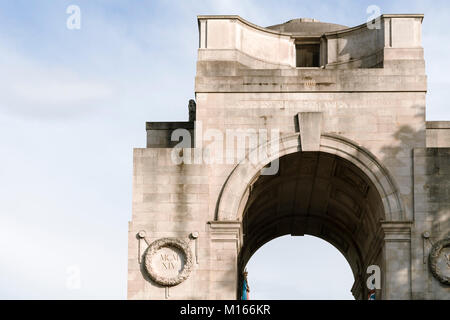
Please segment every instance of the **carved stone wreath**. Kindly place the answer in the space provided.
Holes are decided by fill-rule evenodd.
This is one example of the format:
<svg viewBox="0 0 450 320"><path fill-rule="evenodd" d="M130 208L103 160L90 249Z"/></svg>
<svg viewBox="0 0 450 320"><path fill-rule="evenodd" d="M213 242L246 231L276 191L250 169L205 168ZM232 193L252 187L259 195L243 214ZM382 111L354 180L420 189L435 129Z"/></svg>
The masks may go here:
<svg viewBox="0 0 450 320"><path fill-rule="evenodd" d="M182 240L175 238L162 238L157 240L150 244L147 250L145 257L145 267L148 273L152 280L161 285L166 286L174 286L182 282L188 278L192 268L192 254L188 243ZM159 274L153 267L152 261L159 249L164 248L164 247L173 248L180 250L184 257L185 262L183 268L176 277L166 277Z"/></svg>
<svg viewBox="0 0 450 320"><path fill-rule="evenodd" d="M439 258L441 254L442 249L449 247L450 247L450 238L446 238L435 243L432 248L429 255L429 262L431 271L434 277L439 280L442 284L450 285L450 276L448 275L443 274L441 270L437 267L437 263Z"/></svg>

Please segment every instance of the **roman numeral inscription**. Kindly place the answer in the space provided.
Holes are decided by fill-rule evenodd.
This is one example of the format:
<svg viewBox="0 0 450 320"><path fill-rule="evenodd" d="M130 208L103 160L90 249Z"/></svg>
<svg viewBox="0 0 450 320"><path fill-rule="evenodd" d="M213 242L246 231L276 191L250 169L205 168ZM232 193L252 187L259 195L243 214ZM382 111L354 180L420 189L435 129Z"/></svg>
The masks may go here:
<svg viewBox="0 0 450 320"><path fill-rule="evenodd" d="M182 254L179 249L171 247L163 247L156 251L154 257L152 264L154 270L160 274L160 276L169 277L176 277L183 268L185 262Z"/></svg>
<svg viewBox="0 0 450 320"><path fill-rule="evenodd" d="M176 254L175 253L171 254L165 253L163 253L159 255L164 269L167 270L174 270L176 267L177 263L175 263L179 261L179 256Z"/></svg>

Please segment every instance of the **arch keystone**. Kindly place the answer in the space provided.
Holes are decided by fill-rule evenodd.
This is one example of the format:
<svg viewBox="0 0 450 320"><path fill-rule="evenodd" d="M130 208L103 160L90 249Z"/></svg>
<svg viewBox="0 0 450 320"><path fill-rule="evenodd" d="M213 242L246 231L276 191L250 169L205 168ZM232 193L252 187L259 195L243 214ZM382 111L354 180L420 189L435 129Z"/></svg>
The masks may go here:
<svg viewBox="0 0 450 320"><path fill-rule="evenodd" d="M301 112L297 114L298 127L300 133L301 147L300 145L302 151L319 151L320 147L321 134L322 120L322 112Z"/></svg>

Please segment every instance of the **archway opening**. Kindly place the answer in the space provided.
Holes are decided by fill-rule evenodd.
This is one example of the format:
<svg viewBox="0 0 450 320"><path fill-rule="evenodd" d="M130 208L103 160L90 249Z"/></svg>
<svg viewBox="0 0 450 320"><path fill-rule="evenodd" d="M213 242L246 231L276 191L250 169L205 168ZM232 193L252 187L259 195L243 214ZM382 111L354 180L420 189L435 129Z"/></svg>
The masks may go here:
<svg viewBox="0 0 450 320"><path fill-rule="evenodd" d="M311 236L294 237L287 235L272 240L264 245L253 254L246 266L250 291L249 295L251 299L266 300L272 300L281 299L286 300L295 299L306 300L310 299L319 300L354 300L351 290L354 280L353 274L347 260L334 246L319 238Z"/></svg>
<svg viewBox="0 0 450 320"><path fill-rule="evenodd" d="M286 235L298 236L309 235L323 239L339 250L350 265L354 278L352 293L356 299L366 298L368 291L365 283L367 266L375 264L381 266L382 260L383 235L380 222L385 219L384 208L380 195L372 182L363 171L349 161L338 156L322 152L296 152L280 157L279 169L276 175L257 175L249 185L246 201L242 216L243 245L239 254L239 269L241 275L250 258L264 244L276 238ZM238 279L242 283L242 276Z"/></svg>

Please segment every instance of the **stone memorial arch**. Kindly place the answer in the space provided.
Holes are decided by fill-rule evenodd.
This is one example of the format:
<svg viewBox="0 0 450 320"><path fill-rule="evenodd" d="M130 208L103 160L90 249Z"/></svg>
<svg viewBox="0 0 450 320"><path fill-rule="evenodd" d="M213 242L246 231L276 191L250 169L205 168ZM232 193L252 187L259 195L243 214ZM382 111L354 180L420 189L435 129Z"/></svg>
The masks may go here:
<svg viewBox="0 0 450 320"><path fill-rule="evenodd" d="M336 247L346 258L356 279L351 290L356 299L367 299L368 266L380 267L381 284L376 293L377 299L450 299L450 122L441 121L427 122L425 116L427 82L421 37L423 15L413 14L383 15L372 22L351 28L310 19L296 19L263 29L237 16L198 16L199 44L194 100L189 101L189 122L147 122L147 147L134 149L133 194L133 213L129 228L128 299L239 299L243 269L253 253L270 240L283 235L302 236L306 234L322 238ZM296 252L286 252L287 258Z"/></svg>

